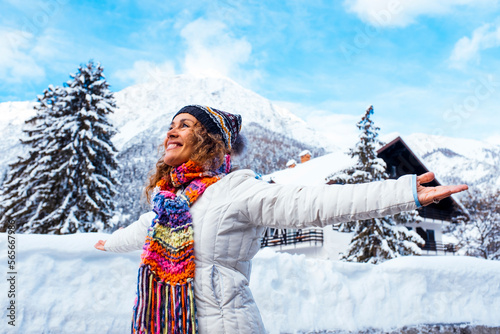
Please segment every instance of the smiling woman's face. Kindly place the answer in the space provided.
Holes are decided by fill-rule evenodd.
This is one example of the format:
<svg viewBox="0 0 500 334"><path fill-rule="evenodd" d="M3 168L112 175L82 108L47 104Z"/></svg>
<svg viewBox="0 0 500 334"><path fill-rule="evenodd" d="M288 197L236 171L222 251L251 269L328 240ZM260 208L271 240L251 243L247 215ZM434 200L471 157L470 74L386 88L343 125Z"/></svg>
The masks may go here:
<svg viewBox="0 0 500 334"><path fill-rule="evenodd" d="M165 150L164 163L170 166L176 167L188 161L189 161L194 150L194 128L198 122L194 116L186 113L183 113L176 116L172 121L171 125L164 142Z"/></svg>

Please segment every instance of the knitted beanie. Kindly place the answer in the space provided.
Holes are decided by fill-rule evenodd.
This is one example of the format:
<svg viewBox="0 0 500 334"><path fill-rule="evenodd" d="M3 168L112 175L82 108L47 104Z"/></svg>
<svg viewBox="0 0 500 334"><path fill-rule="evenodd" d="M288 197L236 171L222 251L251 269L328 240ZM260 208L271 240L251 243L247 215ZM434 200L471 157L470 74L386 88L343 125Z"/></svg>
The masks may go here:
<svg viewBox="0 0 500 334"><path fill-rule="evenodd" d="M174 116L174 118L181 113L186 113L195 117L205 128L209 133L221 135L227 148L231 150L241 151L243 144L241 141L237 140L241 129L242 117L238 114L233 114L215 109L207 106L193 105L188 105L179 110Z"/></svg>

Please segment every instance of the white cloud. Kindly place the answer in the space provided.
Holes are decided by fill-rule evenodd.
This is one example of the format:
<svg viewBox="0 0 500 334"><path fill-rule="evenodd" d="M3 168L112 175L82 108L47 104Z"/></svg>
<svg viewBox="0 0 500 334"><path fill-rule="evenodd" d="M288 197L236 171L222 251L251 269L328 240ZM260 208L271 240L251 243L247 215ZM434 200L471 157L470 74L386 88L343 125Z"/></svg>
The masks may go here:
<svg viewBox="0 0 500 334"><path fill-rule="evenodd" d="M4 83L13 84L23 83L27 80L38 82L42 81L46 76L46 71L60 71L64 62L71 64L74 60L72 59L73 54L67 50L74 50L75 46L70 43L71 37L63 31L49 28L40 33L24 29L20 30L16 30L8 28L0 28L0 76Z"/></svg>
<svg viewBox="0 0 500 334"><path fill-rule="evenodd" d="M170 59L160 64L143 60L135 62L131 68L118 71L114 73L115 78L126 84L131 83L139 83L162 80L178 73L184 73L198 76L221 77L228 77L248 87L252 86L252 82L260 77L260 71L243 68L248 64L252 50L251 44L244 38L234 37L227 25L219 21L201 18L181 26L179 23L180 35L185 40L185 53L175 60L178 55L173 52Z"/></svg>
<svg viewBox="0 0 500 334"><path fill-rule="evenodd" d="M480 61L479 51L500 46L500 25L485 24L474 30L470 38L466 36L463 37L457 41L449 59L451 67L460 68L464 67L468 62L474 60L478 62Z"/></svg>
<svg viewBox="0 0 500 334"><path fill-rule="evenodd" d="M77 47L72 42L72 36L64 31L48 28L43 31L43 33L36 37L36 42L33 46L32 51L33 56L46 63L57 63L57 66L61 66L61 61L64 60L73 62L74 56L71 52L66 52L69 50L73 50Z"/></svg>
<svg viewBox="0 0 500 334"><path fill-rule="evenodd" d="M125 83L133 82L135 84L155 81L157 82L161 82L163 78L169 77L175 74L175 67L173 62L167 61L163 63L157 64L152 62L142 61L136 61L131 68L114 73L114 76L119 80Z"/></svg>
<svg viewBox="0 0 500 334"><path fill-rule="evenodd" d="M413 0L346 0L344 4L348 12L356 13L361 20L373 26L390 27L404 27L414 23L417 17L423 15L441 15L449 13L460 6L485 6L497 2L497 0L421 0L417 1Z"/></svg>
<svg viewBox="0 0 500 334"><path fill-rule="evenodd" d="M27 79L40 80L45 77L45 71L38 63L35 55L33 51L36 44L34 36L28 32L18 30L4 29L0 29L0 76L5 83L19 83Z"/></svg>
<svg viewBox="0 0 500 334"><path fill-rule="evenodd" d="M241 75L241 66L248 62L252 49L251 44L244 38L237 38L233 36L226 25L220 21L208 20L202 18L194 21L186 25L181 31L181 35L185 40L187 45L186 54L183 65L184 72L196 75L209 76L216 76L237 77Z"/></svg>

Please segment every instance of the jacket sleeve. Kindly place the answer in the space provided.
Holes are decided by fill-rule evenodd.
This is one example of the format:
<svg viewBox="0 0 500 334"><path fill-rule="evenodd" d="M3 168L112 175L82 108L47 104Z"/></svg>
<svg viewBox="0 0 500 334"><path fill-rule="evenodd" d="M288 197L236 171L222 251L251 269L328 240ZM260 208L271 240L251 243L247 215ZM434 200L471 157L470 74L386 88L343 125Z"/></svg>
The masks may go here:
<svg viewBox="0 0 500 334"><path fill-rule="evenodd" d="M141 215L139 219L125 228L115 231L106 241L104 247L106 251L123 253L121 252L128 252L141 249L144 244L148 229L152 221L155 217L155 212L148 212L148 213Z"/></svg>
<svg viewBox="0 0 500 334"><path fill-rule="evenodd" d="M239 219L258 225L281 228L302 228L310 226L323 226L339 222L343 222L380 217L416 209L419 204L416 195L416 175L407 175L395 180L388 180L361 184L345 185L304 186L271 184L249 177L237 186L231 187L233 202L239 211Z"/></svg>

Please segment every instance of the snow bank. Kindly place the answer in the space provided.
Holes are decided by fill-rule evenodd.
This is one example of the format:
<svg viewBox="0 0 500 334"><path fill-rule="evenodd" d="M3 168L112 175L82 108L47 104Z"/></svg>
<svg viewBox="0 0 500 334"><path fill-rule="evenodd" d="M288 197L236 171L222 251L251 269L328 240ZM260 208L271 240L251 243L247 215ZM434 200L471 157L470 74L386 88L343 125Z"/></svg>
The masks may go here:
<svg viewBox="0 0 500 334"><path fill-rule="evenodd" d="M500 263L473 258L453 256L443 257L407 257L391 260L380 265L360 264L308 259L304 256L293 256L286 254L274 253L264 250L255 258L251 286L255 298L261 310L266 327L271 333L290 332L303 329L320 331L337 329L353 331L372 328L388 330L412 325L446 323L467 323L494 326L500 325L500 283L497 278L500 273Z"/></svg>
<svg viewBox="0 0 500 334"><path fill-rule="evenodd" d="M441 323L468 323L480 325L499 326L500 292L500 262L461 257L409 257L392 260L381 265L357 264L308 259L304 256L277 253L265 248L254 259L250 286L261 311L264 322L270 333L293 333L300 330L360 330L366 328L390 329L407 325ZM7 298L2 297L0 333L129 333L131 310L135 296L136 274L140 258L140 252L125 254L106 253L95 250L92 245L99 239L107 239L107 234L89 233L63 236L33 235L17 235L17 271L16 328L9 327L6 306ZM0 234L0 262L7 273L6 234ZM0 294L7 295L8 286L5 278L0 285Z"/></svg>

